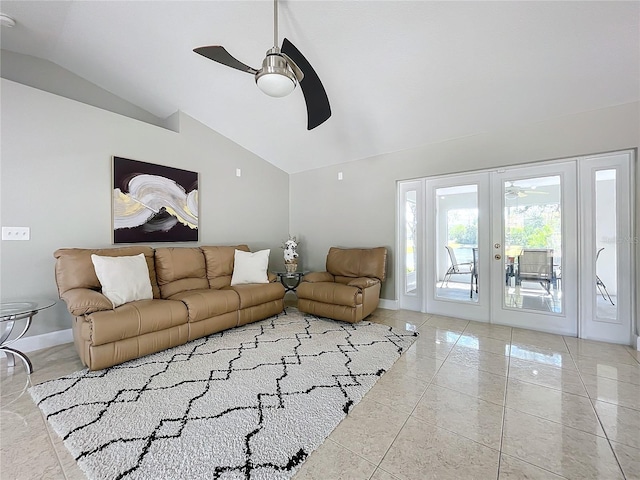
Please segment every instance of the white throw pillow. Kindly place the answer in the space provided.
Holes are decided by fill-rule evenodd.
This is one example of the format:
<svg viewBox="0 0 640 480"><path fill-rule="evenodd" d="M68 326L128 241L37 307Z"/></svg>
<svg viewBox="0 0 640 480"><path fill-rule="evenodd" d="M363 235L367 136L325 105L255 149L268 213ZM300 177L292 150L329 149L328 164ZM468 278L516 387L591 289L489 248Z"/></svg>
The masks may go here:
<svg viewBox="0 0 640 480"><path fill-rule="evenodd" d="M269 259L270 249L265 249L254 253L235 250L233 276L232 274L231 285L262 283L269 283L267 272Z"/></svg>
<svg viewBox="0 0 640 480"><path fill-rule="evenodd" d="M92 254L91 258L99 281L102 286L102 292L113 304L114 309L125 303L137 300L152 299L153 295L147 264L144 254L133 256L122 256L118 257L100 256Z"/></svg>

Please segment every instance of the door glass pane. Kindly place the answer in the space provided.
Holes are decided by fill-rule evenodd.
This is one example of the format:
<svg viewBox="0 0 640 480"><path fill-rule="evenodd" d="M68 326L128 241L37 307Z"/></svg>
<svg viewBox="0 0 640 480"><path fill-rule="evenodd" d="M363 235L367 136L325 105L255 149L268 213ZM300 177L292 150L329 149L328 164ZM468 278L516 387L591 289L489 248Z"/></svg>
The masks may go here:
<svg viewBox="0 0 640 480"><path fill-rule="evenodd" d="M504 205L504 307L512 308L562 313L562 223L561 176L547 176L543 177L503 181Z"/></svg>
<svg viewBox="0 0 640 480"><path fill-rule="evenodd" d="M418 225L417 220L417 209L416 190L406 192L404 200L405 206L405 245L406 249L405 256L405 294L416 295L417 282L416 277L417 257L416 234Z"/></svg>
<svg viewBox="0 0 640 480"><path fill-rule="evenodd" d="M436 233L436 296L443 299L467 302L477 302L479 289L477 272L478 220L478 187L474 184L436 189L437 220Z"/></svg>
<svg viewBox="0 0 640 480"><path fill-rule="evenodd" d="M596 306L597 318L613 320L617 319L617 265L616 246L617 242L616 195L616 169L598 170L595 175L595 223L596 249L594 253L595 269L596 274L593 284L596 291Z"/></svg>

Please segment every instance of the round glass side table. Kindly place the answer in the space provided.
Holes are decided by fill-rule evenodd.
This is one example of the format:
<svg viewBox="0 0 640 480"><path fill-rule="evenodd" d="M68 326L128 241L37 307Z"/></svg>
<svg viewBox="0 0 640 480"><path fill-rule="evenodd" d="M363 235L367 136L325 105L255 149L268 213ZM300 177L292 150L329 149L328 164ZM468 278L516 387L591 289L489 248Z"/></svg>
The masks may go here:
<svg viewBox="0 0 640 480"><path fill-rule="evenodd" d="M2 324L2 333L0 333L0 351L6 354L9 368L15 366L15 356L19 357L25 365L28 374L33 373L33 367L28 357L23 353L13 348L7 347L22 338L29 328L32 322L33 317L39 312L54 305L57 301L49 299L46 300L30 300L2 301L0 304L0 321ZM26 322L22 330L17 336L10 340L9 339L16 323L26 318Z"/></svg>
<svg viewBox="0 0 640 480"><path fill-rule="evenodd" d="M305 274L304 272L275 272L282 285L285 287L285 294L290 291L295 292ZM291 280L291 283L288 282Z"/></svg>

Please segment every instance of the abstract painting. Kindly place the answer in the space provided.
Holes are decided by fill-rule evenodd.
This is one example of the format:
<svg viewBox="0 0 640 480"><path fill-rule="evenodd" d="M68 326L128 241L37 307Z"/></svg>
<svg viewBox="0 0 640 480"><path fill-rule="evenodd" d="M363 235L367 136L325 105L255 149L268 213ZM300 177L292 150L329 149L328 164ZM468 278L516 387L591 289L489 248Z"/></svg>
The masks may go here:
<svg viewBox="0 0 640 480"><path fill-rule="evenodd" d="M190 171L113 156L113 233L114 243L181 242L198 241L198 173Z"/></svg>

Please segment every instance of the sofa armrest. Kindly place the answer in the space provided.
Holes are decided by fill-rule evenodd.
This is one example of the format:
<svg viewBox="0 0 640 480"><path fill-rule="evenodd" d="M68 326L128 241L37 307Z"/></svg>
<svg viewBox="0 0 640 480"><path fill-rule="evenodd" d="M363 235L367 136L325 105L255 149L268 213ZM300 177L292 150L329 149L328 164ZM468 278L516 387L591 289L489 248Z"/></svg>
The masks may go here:
<svg viewBox="0 0 640 480"><path fill-rule="evenodd" d="M357 287L361 289L364 289L377 284L381 282L376 278L363 277L359 277L352 280L347 283L347 285Z"/></svg>
<svg viewBox="0 0 640 480"><path fill-rule="evenodd" d="M76 288L65 291L61 296L62 300L64 300L70 313L75 316L80 316L98 311L109 310L113 310L113 304L108 298L101 293L87 288Z"/></svg>
<svg viewBox="0 0 640 480"><path fill-rule="evenodd" d="M335 277L331 274L327 272L312 272L305 275L302 280L304 282L316 283L317 282L335 282Z"/></svg>

